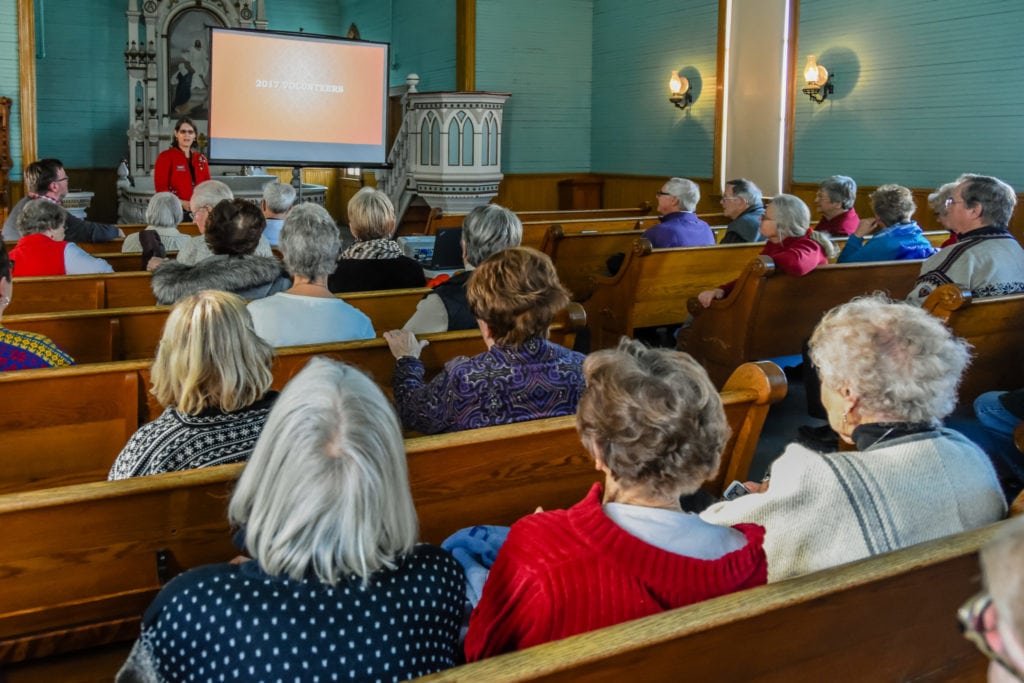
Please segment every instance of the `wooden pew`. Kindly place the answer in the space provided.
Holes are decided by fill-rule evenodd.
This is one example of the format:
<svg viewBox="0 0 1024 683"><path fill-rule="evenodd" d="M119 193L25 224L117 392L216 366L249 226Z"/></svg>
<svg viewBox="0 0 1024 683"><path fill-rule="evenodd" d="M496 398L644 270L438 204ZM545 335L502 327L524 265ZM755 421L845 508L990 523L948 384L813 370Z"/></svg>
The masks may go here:
<svg viewBox="0 0 1024 683"><path fill-rule="evenodd" d="M736 367L747 361L801 353L803 341L809 338L815 326L826 311L859 295L883 290L896 299L905 298L915 282L921 267L921 260L825 265L800 278L778 274L772 258L760 255L745 267L729 297L714 302L705 310L695 298L689 299L688 308L694 319L686 338L686 349L705 367L716 384L723 382Z"/></svg>
<svg viewBox="0 0 1024 683"><path fill-rule="evenodd" d="M155 297L151 288L151 275L147 272L31 277L15 278L15 293L4 315L110 308L119 308L156 305Z"/></svg>
<svg viewBox="0 0 1024 683"><path fill-rule="evenodd" d="M171 306L149 306L6 316L3 322L7 328L43 334L49 337L71 355L78 364L109 362L123 360L153 358ZM388 330L400 328L412 315L418 302L431 290L425 288L404 289L349 293L338 296L370 317L378 334Z"/></svg>
<svg viewBox="0 0 1024 683"><path fill-rule="evenodd" d="M183 569L233 557L225 510L229 491L244 465L238 464L113 482L96 482L0 496L0 521L8 541L0 551L0 572L13 599L0 606L0 663L8 666L49 655L135 639L140 616L162 583ZM438 543L457 529L481 523L510 524L542 504L546 509L565 508L577 502L600 476L579 441L572 416L406 440L410 484L424 541ZM718 483L740 467L734 461L755 446L769 403L780 398L780 370L771 364L745 367L723 394L734 436L726 447Z"/></svg>
<svg viewBox="0 0 1024 683"><path fill-rule="evenodd" d="M605 209L562 210L547 210L521 211L515 212L521 222L540 222L549 224L564 221L570 221L582 219L593 220L624 218L638 218L649 215L653 208L649 203L644 202L638 207L615 208ZM438 228L461 227L465 218L465 214L446 214L441 208L435 208L430 211L424 233L428 235L436 234Z"/></svg>
<svg viewBox="0 0 1024 683"><path fill-rule="evenodd" d="M163 409L149 392L151 360L134 360L59 368L0 373L0 431L4 436L4 447L0 462L0 493L104 479L118 453L138 427L156 418ZM368 373L390 396L395 362L384 339L279 348L273 367L273 388L280 390L314 355L324 355L350 363ZM429 376L443 368L445 362L459 355L470 356L483 352L486 347L478 330L425 335L430 342L420 355ZM571 305L550 328L551 340L572 347L576 331L586 325L579 304Z"/></svg>
<svg viewBox="0 0 1024 683"><path fill-rule="evenodd" d="M92 254L97 258L103 259L112 266L115 272L132 272L145 270L142 264L141 257L141 252L124 253L122 252L98 252ZM176 258L178 252L172 251L167 253L167 258Z"/></svg>
<svg viewBox="0 0 1024 683"><path fill-rule="evenodd" d="M553 225L548 228L540 249L552 259L561 282L571 293L574 301L584 302L591 296L594 285L592 276L607 275L606 263L609 257L617 253L626 253L632 246L633 242L641 237L642 230L624 230L600 232L583 232L567 233L562 225Z"/></svg>
<svg viewBox="0 0 1024 683"><path fill-rule="evenodd" d="M648 240L641 238L634 240L618 273L613 276L592 276L592 295L585 303L591 335L591 350L614 347L622 335L632 337L636 328L680 324L687 318L686 300L702 291L732 280L744 265L759 254L763 243L665 249L654 250Z"/></svg>
<svg viewBox="0 0 1024 683"><path fill-rule="evenodd" d="M730 595L437 673L420 679L423 683L541 681L548 683L579 681L616 683L629 679L655 683L682 681L985 681L987 659L958 632L956 609L980 588L978 550L999 530L1001 523L826 570Z"/></svg>
<svg viewBox="0 0 1024 683"><path fill-rule="evenodd" d="M986 391L999 390L1013 390L1024 386L1024 358L1020 355L1024 336L1024 294L977 298L970 292L954 284L946 284L935 289L924 302L923 308L945 322L955 335L969 341L973 348L971 361L965 373L959 392L960 406L970 408L977 397Z"/></svg>

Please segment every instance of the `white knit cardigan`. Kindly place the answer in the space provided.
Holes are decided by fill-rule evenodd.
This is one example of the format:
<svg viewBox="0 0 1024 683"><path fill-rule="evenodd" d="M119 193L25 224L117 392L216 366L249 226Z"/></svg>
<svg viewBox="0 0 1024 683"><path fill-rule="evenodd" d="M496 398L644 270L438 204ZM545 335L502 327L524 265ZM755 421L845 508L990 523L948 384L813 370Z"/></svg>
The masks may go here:
<svg viewBox="0 0 1024 683"><path fill-rule="evenodd" d="M957 432L939 429L890 440L864 451L820 454L794 443L773 463L768 491L713 505L700 515L707 521L724 526L748 521L766 527L765 545L770 582L800 575L992 523L1006 516L1006 505L990 460L978 447Z"/></svg>

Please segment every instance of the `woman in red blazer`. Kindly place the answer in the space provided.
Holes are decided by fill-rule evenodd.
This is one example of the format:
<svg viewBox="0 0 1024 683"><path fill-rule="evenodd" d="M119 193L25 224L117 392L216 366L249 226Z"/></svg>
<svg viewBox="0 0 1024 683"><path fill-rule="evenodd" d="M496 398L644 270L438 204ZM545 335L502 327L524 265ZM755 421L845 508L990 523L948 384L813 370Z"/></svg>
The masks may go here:
<svg viewBox="0 0 1024 683"><path fill-rule="evenodd" d="M191 219L190 201L195 185L210 179L209 163L206 157L200 153L195 145L196 129L191 119L186 117L178 120L175 126L174 139L171 147L160 154L157 159L154 171L154 183L156 192L172 192L178 197L185 212L190 212L186 219Z"/></svg>

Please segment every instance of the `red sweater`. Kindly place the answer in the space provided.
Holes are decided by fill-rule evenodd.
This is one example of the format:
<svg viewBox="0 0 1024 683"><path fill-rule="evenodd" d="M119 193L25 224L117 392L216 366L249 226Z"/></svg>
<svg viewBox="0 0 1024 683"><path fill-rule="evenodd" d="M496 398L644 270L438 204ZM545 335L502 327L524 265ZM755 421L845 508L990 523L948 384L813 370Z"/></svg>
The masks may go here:
<svg viewBox="0 0 1024 683"><path fill-rule="evenodd" d="M194 186L210 179L209 165L205 156L196 152L191 153L191 159L195 175L195 183L193 183L187 156L177 146L163 151L158 156L154 170L154 185L157 192L172 192L181 199L187 201L191 199Z"/></svg>
<svg viewBox="0 0 1024 683"><path fill-rule="evenodd" d="M629 534L606 516L602 508L602 486L596 483L584 500L571 508L530 515L514 524L487 579L481 599L471 619L465 642L466 658L471 661L548 642L766 583L767 563L763 548L764 528L749 523L735 526L747 537L747 546L715 560L701 560L658 549Z"/></svg>
<svg viewBox="0 0 1024 683"><path fill-rule="evenodd" d="M836 237L847 236L853 233L858 226L860 219L855 210L852 208L830 219L822 217L814 229L819 231L823 231Z"/></svg>
<svg viewBox="0 0 1024 683"><path fill-rule="evenodd" d="M779 271L787 275L796 276L805 275L821 265L826 265L828 261L820 245L811 238L806 236L785 238L781 243L766 242L761 254L772 258ZM737 281L735 280L720 286L727 296L731 292Z"/></svg>
<svg viewBox="0 0 1024 683"><path fill-rule="evenodd" d="M21 238L11 251L10 256L15 262L15 266L12 276L17 277L65 275L65 249L68 243L63 241L56 241L44 234L34 233Z"/></svg>

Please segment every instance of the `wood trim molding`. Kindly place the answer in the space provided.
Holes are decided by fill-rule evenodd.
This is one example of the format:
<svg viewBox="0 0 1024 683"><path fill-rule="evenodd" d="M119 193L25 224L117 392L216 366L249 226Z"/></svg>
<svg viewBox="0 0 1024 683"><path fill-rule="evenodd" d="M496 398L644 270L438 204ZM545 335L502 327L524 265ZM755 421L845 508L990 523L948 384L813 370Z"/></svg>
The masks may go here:
<svg viewBox="0 0 1024 683"><path fill-rule="evenodd" d="M712 176L712 184L716 191L723 187L722 169L724 110L725 86L726 75L725 48L728 38L728 32L727 19L730 13L730 4L732 0L719 0L716 74L716 95L714 121L714 137Z"/></svg>
<svg viewBox="0 0 1024 683"><path fill-rule="evenodd" d="M20 114L22 170L38 158L37 132L36 90L35 37L34 10L34 0L18 0L17 4L19 72L19 110Z"/></svg>
<svg viewBox="0 0 1024 683"><path fill-rule="evenodd" d="M782 184L782 192L791 193L793 182L794 140L795 130L794 122L796 97L799 24L799 11L800 0L788 0L790 32L787 79L789 85L787 92L785 142L783 155Z"/></svg>
<svg viewBox="0 0 1024 683"><path fill-rule="evenodd" d="M456 7L456 90L464 92L471 92L476 90L475 80L476 10L476 0L457 0Z"/></svg>

